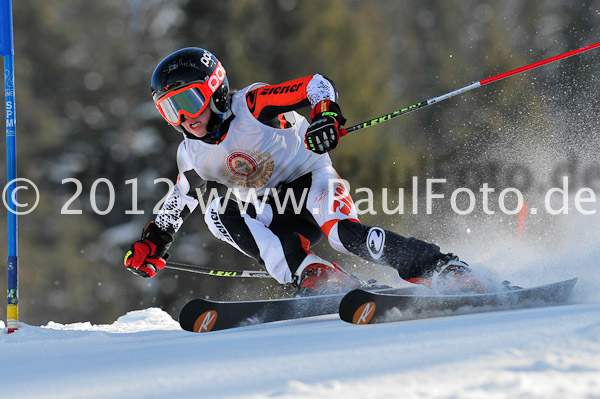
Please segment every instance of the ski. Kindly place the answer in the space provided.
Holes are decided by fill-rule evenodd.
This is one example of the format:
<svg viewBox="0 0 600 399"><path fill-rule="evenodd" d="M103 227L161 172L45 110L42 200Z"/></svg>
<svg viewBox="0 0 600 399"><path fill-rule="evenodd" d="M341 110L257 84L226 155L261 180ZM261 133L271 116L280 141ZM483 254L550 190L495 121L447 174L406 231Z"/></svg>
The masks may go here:
<svg viewBox="0 0 600 399"><path fill-rule="evenodd" d="M573 278L555 283L527 288L519 288L493 293L453 295L419 295L369 292L361 289L354 290L345 295L340 303L339 310L340 319L355 324L369 324L453 315L512 309L563 304L567 302L576 283L578 278Z"/></svg>
<svg viewBox="0 0 600 399"><path fill-rule="evenodd" d="M193 299L183 306L179 315L179 323L184 330L201 333L257 324L337 313L340 302L345 294L335 294L308 296L263 300L239 301L215 301L207 299ZM418 292L422 287L415 286L403 288L378 288L376 292L389 292L411 294Z"/></svg>

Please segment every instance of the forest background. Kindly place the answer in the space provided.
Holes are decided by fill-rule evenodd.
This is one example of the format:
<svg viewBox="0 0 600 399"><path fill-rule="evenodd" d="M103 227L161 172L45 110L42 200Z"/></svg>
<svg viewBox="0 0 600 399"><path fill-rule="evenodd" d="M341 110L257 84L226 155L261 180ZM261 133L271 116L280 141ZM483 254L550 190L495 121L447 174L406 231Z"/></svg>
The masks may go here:
<svg viewBox="0 0 600 399"><path fill-rule="evenodd" d="M102 2L21 0L14 2L18 176L32 180L40 190L40 203L33 213L19 217L20 319L31 324L87 320L106 324L130 310L158 306L175 316L186 300L199 296L220 299L270 297L292 292L272 281L228 279L164 270L153 280L142 279L126 271L122 264L124 253L150 219L157 203L166 193L167 185L154 179L176 177L175 153L182 136L161 119L152 102L148 85L153 69L164 56L182 47L197 46L211 50L225 66L232 88L240 89L256 81L274 83L320 72L334 81L340 94L340 104L350 126L499 73L599 41L600 1L505 1L449 0L445 1L267 0L210 1L108 0ZM481 237L517 235L517 216L487 215L480 210L460 218L441 203L431 215L411 212L412 177L448 179L440 191L450 194L455 187L471 187L475 193L484 181L497 188L518 187L532 202L543 189L560 185L560 176L567 174L575 186L600 190L600 166L597 161L600 51L594 51L505 80L349 136L330 154L338 171L354 188L367 187L375 191L377 204L386 189L390 209L404 199L404 209L391 216L382 212L362 214L361 221L439 243L445 251L464 247L468 256L483 250ZM230 269L251 269L259 266L210 234L199 211L186 221L171 251L171 260ZM324 239L314 250L363 277L392 278L393 272L331 251ZM531 217L525 239L531 239L542 253L557 243L544 240L544 231L550 230L558 218ZM6 213L3 209L0 241L6 242ZM82 191L76 196L76 184L65 179L79 179ZM20 192L20 202L31 200L30 192ZM108 185L103 178L116 190L112 205ZM0 286L6 286L6 273L0 273ZM81 210L81 214L65 215L64 210ZM0 257L6 259L6 246L0 248Z"/></svg>

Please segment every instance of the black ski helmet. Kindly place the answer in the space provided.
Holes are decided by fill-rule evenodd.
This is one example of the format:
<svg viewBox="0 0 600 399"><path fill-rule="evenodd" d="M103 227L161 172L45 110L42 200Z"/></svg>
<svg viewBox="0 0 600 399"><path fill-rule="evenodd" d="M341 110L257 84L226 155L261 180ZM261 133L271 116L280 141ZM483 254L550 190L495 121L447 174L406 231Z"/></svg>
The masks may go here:
<svg viewBox="0 0 600 399"><path fill-rule="evenodd" d="M151 81L151 88L154 102L164 119L176 129L182 133L181 116L186 115L190 116L200 114L208 105L216 118L230 110L230 92L228 80L224 69L217 58L210 51L197 47L187 47L174 52L163 59L154 70ZM181 97L179 93L187 92L186 87L195 88L195 95L177 101L177 96ZM185 107L192 107L186 111Z"/></svg>

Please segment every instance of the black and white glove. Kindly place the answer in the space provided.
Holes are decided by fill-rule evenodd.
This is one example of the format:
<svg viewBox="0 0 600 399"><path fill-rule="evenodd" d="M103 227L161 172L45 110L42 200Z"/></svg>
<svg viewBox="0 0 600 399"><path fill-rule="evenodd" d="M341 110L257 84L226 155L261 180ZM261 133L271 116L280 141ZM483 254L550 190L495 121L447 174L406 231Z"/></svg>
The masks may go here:
<svg viewBox="0 0 600 399"><path fill-rule="evenodd" d="M305 140L305 144L308 149L318 154L323 154L332 150L337 147L340 137L346 136L346 130L341 127L346 121L341 112L338 104L329 100L322 100L315 105L312 110L311 115L312 122L306 131Z"/></svg>

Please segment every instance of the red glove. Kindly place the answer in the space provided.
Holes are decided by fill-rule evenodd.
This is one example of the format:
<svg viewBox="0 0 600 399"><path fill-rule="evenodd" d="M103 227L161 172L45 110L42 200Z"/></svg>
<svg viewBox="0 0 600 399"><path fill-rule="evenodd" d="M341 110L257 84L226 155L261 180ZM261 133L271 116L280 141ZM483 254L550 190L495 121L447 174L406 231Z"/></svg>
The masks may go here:
<svg viewBox="0 0 600 399"><path fill-rule="evenodd" d="M150 278L155 276L158 270L162 270L166 264L166 260L169 256L167 252L173 240L172 234L161 230L154 222L150 222L144 230L142 234L141 239L133 244L125 255L124 264L127 269L143 277Z"/></svg>
<svg viewBox="0 0 600 399"><path fill-rule="evenodd" d="M346 136L346 130L340 128L346 121L341 112L338 104L329 100L322 100L313 107L311 114L312 122L308 128L305 137L305 144L308 149L316 153L321 154L328 152L337 147L340 137Z"/></svg>

